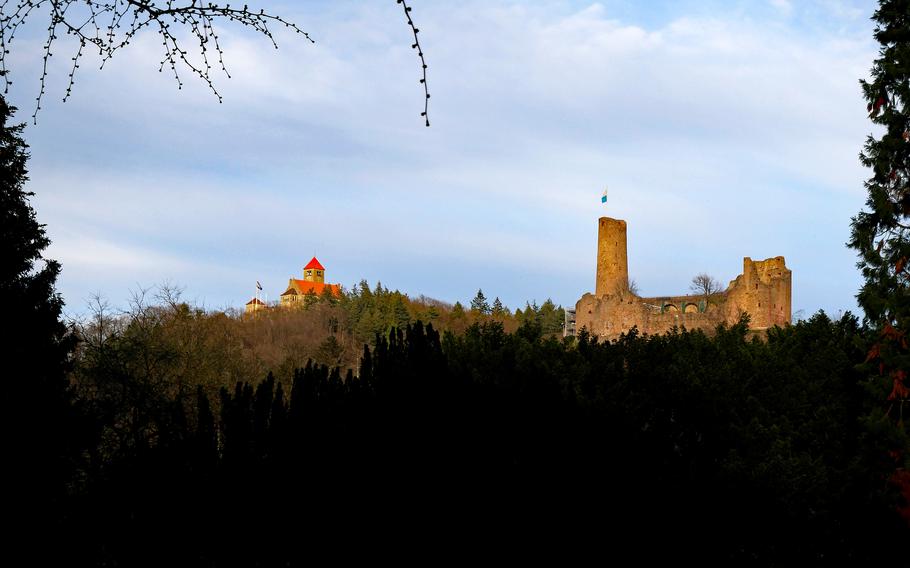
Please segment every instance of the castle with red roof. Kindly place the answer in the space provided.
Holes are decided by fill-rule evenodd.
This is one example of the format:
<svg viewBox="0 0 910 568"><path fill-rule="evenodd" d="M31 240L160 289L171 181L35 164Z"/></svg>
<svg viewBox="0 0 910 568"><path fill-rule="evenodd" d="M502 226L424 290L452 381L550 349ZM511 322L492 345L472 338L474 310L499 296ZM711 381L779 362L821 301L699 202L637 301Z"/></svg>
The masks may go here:
<svg viewBox="0 0 910 568"><path fill-rule="evenodd" d="M328 292L335 296L340 296L340 286L337 284L325 284L325 268L314 256L309 263L304 267L303 272L304 278L300 279L290 278L287 289L280 295L280 305L285 306L291 306L304 301L307 294L314 294L318 296Z"/></svg>
<svg viewBox="0 0 910 568"><path fill-rule="evenodd" d="M341 296L340 284L325 284L325 268L314 256L303 269L303 279L290 278L286 289L280 296L280 306L284 307L303 306L307 297L313 298L326 294L330 294L334 296ZM256 297L246 304L246 313L266 308L266 304Z"/></svg>

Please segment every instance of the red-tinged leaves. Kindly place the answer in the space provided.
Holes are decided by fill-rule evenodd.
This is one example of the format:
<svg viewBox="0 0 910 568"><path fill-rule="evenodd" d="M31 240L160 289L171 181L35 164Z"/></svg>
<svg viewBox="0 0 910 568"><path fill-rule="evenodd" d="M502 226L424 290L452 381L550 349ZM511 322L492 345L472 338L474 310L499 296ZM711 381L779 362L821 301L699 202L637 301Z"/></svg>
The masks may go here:
<svg viewBox="0 0 910 568"><path fill-rule="evenodd" d="M907 523L910 527L910 471L900 468L893 473L890 479L891 483L897 487L904 499L904 504L898 507L898 511L901 516Z"/></svg>
<svg viewBox="0 0 910 568"><path fill-rule="evenodd" d="M881 108L886 102L884 97L879 96L876 101L872 108L870 116L876 116Z"/></svg>
<svg viewBox="0 0 910 568"><path fill-rule="evenodd" d="M904 336L904 332L899 330L895 328L890 324L885 324L885 325L882 331L882 336L888 339L894 340L898 340Z"/></svg>
<svg viewBox="0 0 910 568"><path fill-rule="evenodd" d="M904 256L899 259L895 265L895 269L896 273L900 274L903 270L906 264L907 258L908 257Z"/></svg>
<svg viewBox="0 0 910 568"><path fill-rule="evenodd" d="M907 399L910 395L910 391L906 384L906 379L907 375L905 371L901 370L896 370L891 373L893 381L893 387L892 392L888 395L888 400L902 400Z"/></svg>
<svg viewBox="0 0 910 568"><path fill-rule="evenodd" d="M876 359L880 356L880 344L874 344L870 349L867 355L865 362L869 362Z"/></svg>

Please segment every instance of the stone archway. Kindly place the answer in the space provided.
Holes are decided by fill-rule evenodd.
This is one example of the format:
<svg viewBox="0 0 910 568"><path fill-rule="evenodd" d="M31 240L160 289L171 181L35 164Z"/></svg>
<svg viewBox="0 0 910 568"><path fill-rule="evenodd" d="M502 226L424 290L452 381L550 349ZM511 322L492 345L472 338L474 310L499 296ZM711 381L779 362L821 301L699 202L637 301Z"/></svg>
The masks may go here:
<svg viewBox="0 0 910 568"><path fill-rule="evenodd" d="M698 313L699 310L697 304L693 303L687 303L684 307L684 313Z"/></svg>

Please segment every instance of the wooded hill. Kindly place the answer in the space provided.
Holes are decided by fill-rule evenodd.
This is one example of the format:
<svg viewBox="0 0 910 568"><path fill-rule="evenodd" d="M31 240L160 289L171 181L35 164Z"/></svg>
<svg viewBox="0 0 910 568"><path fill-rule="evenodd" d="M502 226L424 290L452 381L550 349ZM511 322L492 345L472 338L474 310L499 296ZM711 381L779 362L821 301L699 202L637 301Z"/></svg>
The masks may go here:
<svg viewBox="0 0 910 568"><path fill-rule="evenodd" d="M357 371L306 362L285 383L272 375L222 388L211 398L203 386L156 391L132 368L97 365L94 392L80 398L88 429L86 453L75 465L73 489L62 503L61 528L73 557L109 565L193 563L199 565L280 565L309 555L378 540L396 549L418 543L469 548L488 541L503 547L570 540L575 549L603 558L680 559L759 565L888 562L904 564L908 531L890 448L905 442L903 431L882 413L888 392L864 365L868 336L850 314L836 322L819 313L807 321L771 331L765 341L747 339L747 320L709 335L699 331L644 337L634 331L611 343L599 343L585 334L567 339L544 333L538 320L526 320L511 334L497 321L474 322L462 333L444 332L418 322L390 330L362 349Z"/></svg>

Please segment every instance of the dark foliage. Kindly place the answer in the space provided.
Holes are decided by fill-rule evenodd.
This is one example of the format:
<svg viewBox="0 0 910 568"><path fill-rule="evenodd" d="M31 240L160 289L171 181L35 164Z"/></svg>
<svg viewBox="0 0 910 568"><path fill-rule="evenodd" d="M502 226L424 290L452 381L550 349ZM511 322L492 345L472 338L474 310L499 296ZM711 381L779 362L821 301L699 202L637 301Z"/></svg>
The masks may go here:
<svg viewBox="0 0 910 568"><path fill-rule="evenodd" d="M910 329L910 204L910 0L882 0L872 18L876 23L875 38L880 44L879 56L873 63L870 80L861 83L871 121L878 126L878 136L870 135L860 156L862 162L873 174L866 183L868 210L861 211L853 220L850 246L860 254L859 266L866 281L856 297L874 333L868 336L864 371L869 375L867 387L880 404L869 415L868 420L888 442L880 449L892 463L892 481L902 486L905 497L910 500L910 439L906 427L907 414L910 409L910 351L907 334ZM903 510L905 518L910 522L910 506Z"/></svg>
<svg viewBox="0 0 910 568"><path fill-rule="evenodd" d="M344 553L380 541L385 549L408 550L429 545L466 550L491 544L506 549L519 542L526 552L545 543L562 543L605 559L687 559L734 564L814 564L900 560L898 543L910 536L896 511L897 495L883 479L889 465L876 458L880 441L861 421L874 403L863 391L861 329L853 316L834 322L821 314L789 328L773 330L766 341L748 340L745 323L708 334L683 331L650 338L633 332L614 343L597 343L587 336L566 340L544 335L531 323L508 335L496 321L472 325L465 334L440 336L432 327L416 323L377 338L373 349L365 347L358 376L311 362L296 372L288 396L271 375L257 385L242 383L221 392L217 413L201 388L192 404L175 399L171 417L130 454L107 463L73 502L82 504L68 531L84 561L112 564L278 565L322 552Z"/></svg>
<svg viewBox="0 0 910 568"><path fill-rule="evenodd" d="M74 343L60 319L63 302L53 287L61 267L57 262L42 258L42 251L50 244L43 227L38 222L28 199L34 194L25 191L27 146L21 136L23 125L8 125L15 110L0 96L0 297L5 307L0 322L0 357L6 405L3 412L8 436L3 459L8 463L9 486L15 495L14 503L26 504L8 511L18 530L30 535L47 526L47 519L59 520L65 517L65 497L80 480L76 477L85 448L89 447L92 436L91 423L83 419L65 378Z"/></svg>

